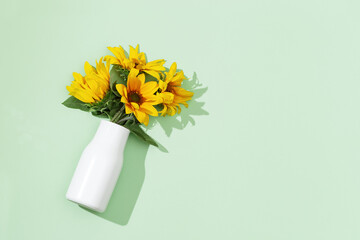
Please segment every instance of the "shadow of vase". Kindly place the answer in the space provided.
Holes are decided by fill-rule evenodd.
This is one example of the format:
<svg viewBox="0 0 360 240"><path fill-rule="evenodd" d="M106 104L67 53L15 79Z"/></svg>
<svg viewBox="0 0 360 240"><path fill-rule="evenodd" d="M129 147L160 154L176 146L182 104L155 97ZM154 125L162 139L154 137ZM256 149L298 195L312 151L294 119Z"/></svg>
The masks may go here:
<svg viewBox="0 0 360 240"><path fill-rule="evenodd" d="M108 206L104 213L100 213L81 207L87 211L107 220L123 226L128 224L138 198L145 178L145 159L149 148L149 144L139 139L132 134L130 134L124 152L124 160L123 167ZM181 113L175 116L168 116L164 117L150 118L150 122L146 129L151 129L158 124L161 127L169 138L174 129L184 129L189 123L195 125L195 117L209 114L204 108L205 103L198 100L209 89L206 87L202 87L197 77L196 73L194 73L192 79L184 82L183 87L188 90L194 92L194 96L189 102L189 107L187 108L183 107ZM159 143L159 151L168 152L164 146Z"/></svg>
<svg viewBox="0 0 360 240"><path fill-rule="evenodd" d="M122 169L119 178L115 187L107 208L105 212L100 213L81 207L87 211L107 220L120 225L126 225L129 221L139 196L145 177L145 159L148 151L149 145L132 134L130 134L124 152L124 160Z"/></svg>

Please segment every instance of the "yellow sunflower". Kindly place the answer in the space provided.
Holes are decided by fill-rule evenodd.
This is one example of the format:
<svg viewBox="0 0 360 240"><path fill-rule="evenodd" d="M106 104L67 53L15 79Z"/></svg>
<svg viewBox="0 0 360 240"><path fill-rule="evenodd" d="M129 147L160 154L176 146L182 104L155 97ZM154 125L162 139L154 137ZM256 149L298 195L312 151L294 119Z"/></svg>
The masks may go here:
<svg viewBox="0 0 360 240"><path fill-rule="evenodd" d="M73 74L74 80L71 85L65 88L69 91L69 95L71 95L85 103L91 103L102 100L105 95L109 89L109 84L110 76L109 71L110 67L110 63L105 64L102 62L103 58L101 58L98 63L96 60L96 68L92 67L87 61L84 66L85 72L85 76L75 72Z"/></svg>
<svg viewBox="0 0 360 240"><path fill-rule="evenodd" d="M149 115L158 116L158 112L155 108L154 105L160 104L161 100L158 95L155 95L158 89L158 85L157 82L152 81L145 83L145 74L139 74L139 70L132 68L128 76L127 86L121 84L117 84L116 87L117 90L121 96L121 100L125 105L125 110L126 114L134 113L135 116L139 122L148 125L149 121Z"/></svg>
<svg viewBox="0 0 360 240"><path fill-rule="evenodd" d="M133 68L134 64L126 57L124 49L120 46L118 47L108 47L108 48L115 56L116 57L112 56L109 55L105 57L105 61L110 63L111 64L115 65L119 65L125 69L131 70L129 69Z"/></svg>
<svg viewBox="0 0 360 240"><path fill-rule="evenodd" d="M126 56L124 50L121 46L117 47L107 47L115 56L106 56L106 61L108 61L112 64L119 65L125 69L131 70L131 69L135 68L142 72L145 72L154 77L160 80L160 76L165 69L163 66L166 60L162 59L156 60L149 62L146 61L145 53L141 52L139 54L139 44L136 48L130 47L129 59Z"/></svg>
<svg viewBox="0 0 360 240"><path fill-rule="evenodd" d="M162 98L163 108L160 112L162 116L168 115L172 116L176 113L181 113L181 108L179 104L183 104L185 107L189 107L186 101L190 101L194 93L186 90L181 87L182 82L187 78L184 75L183 71L176 72L177 66L175 62L171 65L169 72L165 73L167 77L163 80L165 81L159 80L160 97Z"/></svg>

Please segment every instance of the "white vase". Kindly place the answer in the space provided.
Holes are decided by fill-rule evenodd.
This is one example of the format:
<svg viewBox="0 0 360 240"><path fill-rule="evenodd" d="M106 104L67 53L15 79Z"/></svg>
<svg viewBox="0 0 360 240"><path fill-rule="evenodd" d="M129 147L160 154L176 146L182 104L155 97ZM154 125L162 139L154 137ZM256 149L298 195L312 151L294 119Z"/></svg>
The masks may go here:
<svg viewBox="0 0 360 240"><path fill-rule="evenodd" d="M83 152L79 161L66 195L67 199L87 208L100 212L105 211L119 176L123 163L123 151L129 135L129 130L117 124L108 121L102 120L98 129L94 137Z"/></svg>

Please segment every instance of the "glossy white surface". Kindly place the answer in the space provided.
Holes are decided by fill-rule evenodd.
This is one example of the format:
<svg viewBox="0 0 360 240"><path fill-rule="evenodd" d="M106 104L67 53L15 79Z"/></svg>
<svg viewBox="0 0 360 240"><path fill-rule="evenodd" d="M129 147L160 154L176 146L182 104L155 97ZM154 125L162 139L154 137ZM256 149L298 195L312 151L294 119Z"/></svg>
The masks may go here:
<svg viewBox="0 0 360 240"><path fill-rule="evenodd" d="M100 212L105 211L119 176L123 163L123 151L129 135L129 130L121 126L108 121L102 120L98 129L94 137L83 152L74 174L66 195L67 199L87 208Z"/></svg>

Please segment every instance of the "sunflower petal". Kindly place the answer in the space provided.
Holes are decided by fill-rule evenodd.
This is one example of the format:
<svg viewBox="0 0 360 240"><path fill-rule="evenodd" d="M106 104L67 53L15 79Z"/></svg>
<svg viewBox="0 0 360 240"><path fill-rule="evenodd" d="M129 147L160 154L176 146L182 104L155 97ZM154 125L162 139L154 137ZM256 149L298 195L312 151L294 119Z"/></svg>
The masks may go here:
<svg viewBox="0 0 360 240"><path fill-rule="evenodd" d="M147 126L148 126L149 122L149 115L146 114L145 116L144 125Z"/></svg>
<svg viewBox="0 0 360 240"><path fill-rule="evenodd" d="M132 113L133 111L131 107L131 104L125 104L125 113L128 114Z"/></svg>
<svg viewBox="0 0 360 240"><path fill-rule="evenodd" d="M109 50L114 54L118 61L118 64L123 66L124 65L124 61L126 58L124 50L121 46L117 47L108 47Z"/></svg>
<svg viewBox="0 0 360 240"><path fill-rule="evenodd" d="M90 75L95 73L96 75L96 69L94 69L94 67L89 64L90 63L86 61L84 67L85 73L86 75Z"/></svg>
<svg viewBox="0 0 360 240"><path fill-rule="evenodd" d="M116 88L119 94L124 97L127 98L127 87L126 89L125 85L121 84L116 84Z"/></svg>
<svg viewBox="0 0 360 240"><path fill-rule="evenodd" d="M116 57L108 55L104 57L104 59L107 63L117 65L122 65L120 61Z"/></svg>
<svg viewBox="0 0 360 240"><path fill-rule="evenodd" d="M145 82L145 74L140 74L136 77L138 77L141 83L142 86Z"/></svg>
<svg viewBox="0 0 360 240"><path fill-rule="evenodd" d="M168 104L172 103L174 99L174 94L173 94L169 92L164 92L159 94L163 101L163 103Z"/></svg>
<svg viewBox="0 0 360 240"><path fill-rule="evenodd" d="M135 115L135 116L140 123L144 123L146 119L147 114L144 113L144 112L137 110L136 109L134 113Z"/></svg>
<svg viewBox="0 0 360 240"><path fill-rule="evenodd" d="M166 73L166 79L171 78L173 77L176 71L177 67L177 65L175 61L171 66L169 72Z"/></svg>
<svg viewBox="0 0 360 240"><path fill-rule="evenodd" d="M138 57L139 43L135 49L131 46L130 45L130 50L129 59L131 60L135 59L138 60Z"/></svg>
<svg viewBox="0 0 360 240"><path fill-rule="evenodd" d="M140 90L141 92L141 94L145 95L154 94L158 89L159 88L157 82L151 81L152 82L148 82L142 85Z"/></svg>
<svg viewBox="0 0 360 240"><path fill-rule="evenodd" d="M134 102L130 102L131 106L136 110L139 109L139 105L138 104Z"/></svg>
<svg viewBox="0 0 360 240"><path fill-rule="evenodd" d="M158 116L158 112L152 104L147 103L143 103L143 105L142 103L139 110L144 112L150 115L154 116Z"/></svg>

